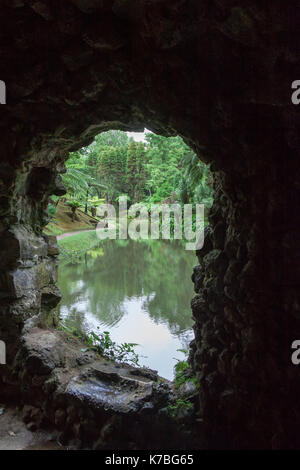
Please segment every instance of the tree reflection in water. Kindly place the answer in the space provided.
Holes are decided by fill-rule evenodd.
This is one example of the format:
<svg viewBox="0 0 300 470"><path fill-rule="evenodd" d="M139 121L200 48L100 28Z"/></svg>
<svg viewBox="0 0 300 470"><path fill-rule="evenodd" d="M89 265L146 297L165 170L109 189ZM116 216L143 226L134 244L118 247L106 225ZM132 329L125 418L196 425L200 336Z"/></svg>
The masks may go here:
<svg viewBox="0 0 300 470"><path fill-rule="evenodd" d="M141 359L141 363L159 371L159 374L171 379L173 375L174 357L182 359L182 355L177 349L186 348L193 335L191 330L193 322L191 317L190 302L193 295L193 285L191 281L192 268L196 263L195 253L188 252L174 242L156 241L106 240L72 262L61 262L59 268L59 284L64 298L58 307L61 315L73 326L84 329L96 329L97 325L102 330L109 329L113 340L140 343L137 352L148 357Z"/></svg>

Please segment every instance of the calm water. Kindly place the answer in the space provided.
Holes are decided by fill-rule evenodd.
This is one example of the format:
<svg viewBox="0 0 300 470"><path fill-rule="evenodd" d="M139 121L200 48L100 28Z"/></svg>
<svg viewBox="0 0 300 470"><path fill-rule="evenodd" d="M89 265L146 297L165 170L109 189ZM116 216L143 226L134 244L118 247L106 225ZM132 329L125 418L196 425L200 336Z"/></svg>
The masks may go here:
<svg viewBox="0 0 300 470"><path fill-rule="evenodd" d="M176 359L184 359L184 354L177 349L187 349L189 341L193 338L190 302L193 295L193 285L191 281L192 268L196 263L195 253L188 252L172 243L157 241L108 240L100 243L98 247L92 249L80 258L72 262L61 262L59 268L59 286L63 295L63 299L59 306L61 316L74 326L89 330L96 330L99 326L101 331L110 330L112 341L139 343L135 350L140 356L140 364L156 370L165 378L173 379L173 369Z"/></svg>

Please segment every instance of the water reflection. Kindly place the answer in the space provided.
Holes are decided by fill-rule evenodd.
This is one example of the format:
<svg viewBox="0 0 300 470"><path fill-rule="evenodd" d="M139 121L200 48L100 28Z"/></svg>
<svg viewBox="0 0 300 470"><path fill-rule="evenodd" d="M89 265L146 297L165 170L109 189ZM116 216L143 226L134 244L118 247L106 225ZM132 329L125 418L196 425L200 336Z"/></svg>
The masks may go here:
<svg viewBox="0 0 300 470"><path fill-rule="evenodd" d="M193 335L191 329L193 322L191 318L190 301L193 295L193 287L190 279L193 265L195 264L195 255L172 243L159 241L108 240L103 242L72 263L61 262L59 268L59 284L64 298L59 307L61 316L77 328L94 329L98 326L103 330L110 330L113 341L138 343L137 352L142 355L140 363L157 370L159 374L169 379L173 379L173 367L177 359L183 359L183 354L177 349L186 348Z"/></svg>

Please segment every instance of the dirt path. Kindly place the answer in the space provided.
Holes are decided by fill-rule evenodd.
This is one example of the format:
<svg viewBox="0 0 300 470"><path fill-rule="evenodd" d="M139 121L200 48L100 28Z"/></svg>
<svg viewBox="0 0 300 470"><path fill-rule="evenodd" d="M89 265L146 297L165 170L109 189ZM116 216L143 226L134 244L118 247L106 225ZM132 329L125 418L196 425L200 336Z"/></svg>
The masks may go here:
<svg viewBox="0 0 300 470"><path fill-rule="evenodd" d="M92 232L96 231L93 229L88 229L86 230L82 230L67 232L63 234L57 236L57 240L60 240L68 237L74 235L78 234L79 233Z"/></svg>
<svg viewBox="0 0 300 470"><path fill-rule="evenodd" d="M5 405L0 405L0 451L5 450L64 450L64 447L60 446L58 443L55 435L44 431L39 431L33 432L28 429L23 421L19 411L15 408L9 407L5 407Z"/></svg>

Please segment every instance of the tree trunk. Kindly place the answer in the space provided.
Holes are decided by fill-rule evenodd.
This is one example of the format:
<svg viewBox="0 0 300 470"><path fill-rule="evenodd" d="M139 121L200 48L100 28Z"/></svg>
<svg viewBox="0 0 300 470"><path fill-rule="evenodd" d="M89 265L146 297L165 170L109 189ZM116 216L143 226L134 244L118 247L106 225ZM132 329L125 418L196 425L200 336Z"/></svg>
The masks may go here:
<svg viewBox="0 0 300 470"><path fill-rule="evenodd" d="M85 210L85 214L89 213L88 212L88 201L89 191L89 187L87 190L86 197Z"/></svg>

